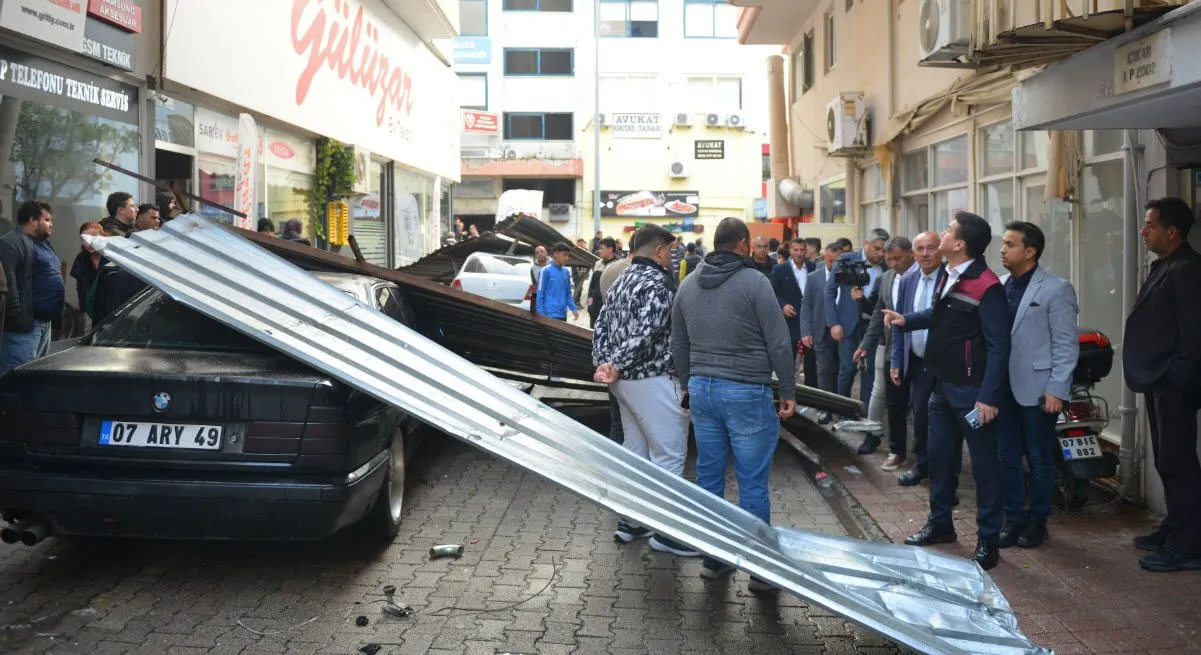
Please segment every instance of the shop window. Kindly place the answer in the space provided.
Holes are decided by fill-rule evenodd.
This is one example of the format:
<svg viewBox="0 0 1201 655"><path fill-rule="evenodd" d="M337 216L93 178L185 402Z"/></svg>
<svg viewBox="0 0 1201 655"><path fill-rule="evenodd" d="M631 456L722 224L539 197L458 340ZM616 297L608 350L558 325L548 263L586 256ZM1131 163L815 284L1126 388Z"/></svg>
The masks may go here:
<svg viewBox="0 0 1201 655"><path fill-rule="evenodd" d="M486 110L488 106L488 83L487 74L481 73L458 73L460 106L464 108Z"/></svg>
<svg viewBox="0 0 1201 655"><path fill-rule="evenodd" d="M459 0L459 14L460 26L459 35L464 36L486 36L488 32L487 15L487 0Z"/></svg>
<svg viewBox="0 0 1201 655"><path fill-rule="evenodd" d="M189 148L195 147L194 105L172 98L164 96L163 101L154 103L155 111L155 137L157 141L168 143Z"/></svg>
<svg viewBox="0 0 1201 655"><path fill-rule="evenodd" d="M941 186L967 182L969 173L968 144L966 135L939 143L932 147L933 163L933 186Z"/></svg>
<svg viewBox="0 0 1201 655"><path fill-rule="evenodd" d="M506 11L560 12L573 12L573 0L504 0L502 8Z"/></svg>
<svg viewBox="0 0 1201 655"><path fill-rule="evenodd" d="M8 231L14 228L17 208L27 200L45 201L52 206L55 229L49 243L67 265L80 249L78 229L84 222L97 221L107 215L106 201L109 194L118 191L132 193L138 202L150 202L153 198L139 198L138 180L93 163L93 157L138 172L141 137L137 125L69 110L6 94L0 97L0 134L8 134L11 141L0 143L0 182L5 194L0 202L0 230ZM77 309L79 305L74 283L66 285L68 303ZM131 87L131 99L138 97Z"/></svg>
<svg viewBox="0 0 1201 655"><path fill-rule="evenodd" d="M819 207L820 217L819 222L833 224L847 224L846 180L843 179L819 186Z"/></svg>
<svg viewBox="0 0 1201 655"><path fill-rule="evenodd" d="M1083 218L1079 225L1080 274L1076 284L1080 303L1079 325L1102 330L1113 342L1116 350L1112 373L1097 385L1096 392L1108 401L1111 417L1107 431L1117 435L1121 430L1122 415L1117 411L1121 397L1123 374L1121 369L1122 353L1123 317L1117 306L1122 296L1123 246L1123 162L1120 155L1103 161L1094 161L1085 166L1081 181L1081 206Z"/></svg>
<svg viewBox="0 0 1201 655"><path fill-rule="evenodd" d="M372 159L369 165L367 184L368 194L353 196L350 201L351 223L351 231L355 236L366 262L388 267L387 233L388 229L384 214L383 173L386 163Z"/></svg>
<svg viewBox="0 0 1201 655"><path fill-rule="evenodd" d="M1122 130L1093 130L1085 132L1085 154L1089 157L1098 157L1109 154L1120 152L1123 144Z"/></svg>
<svg viewBox="0 0 1201 655"><path fill-rule="evenodd" d="M308 233L309 200L312 188L315 153L313 141L276 130L267 129L263 133L263 154L266 183L259 186L265 190L265 211L263 215L271 219L281 233L288 220L300 220L304 236L312 238Z"/></svg>
<svg viewBox="0 0 1201 655"><path fill-rule="evenodd" d="M600 0L599 35L605 37L655 38L658 34L658 0Z"/></svg>
<svg viewBox="0 0 1201 655"><path fill-rule="evenodd" d="M984 176L989 176L1006 173L1013 173L1015 166L1015 138L1011 123L1007 122L982 128L979 132L980 173Z"/></svg>
<svg viewBox="0 0 1201 655"><path fill-rule="evenodd" d="M543 191L543 206L549 206L553 204L575 204L576 192L576 178L504 178L502 182L502 189L506 191L520 189Z"/></svg>
<svg viewBox="0 0 1201 655"><path fill-rule="evenodd" d="M558 49L554 48L514 49L505 48L504 53L504 74L508 76L569 76L574 74L574 49Z"/></svg>
<svg viewBox="0 0 1201 655"><path fill-rule="evenodd" d="M1050 142L1049 132L1023 132L1021 136L1021 170L1034 169L1046 169L1048 160L1047 152Z"/></svg>
<svg viewBox="0 0 1201 655"><path fill-rule="evenodd" d="M395 164L393 175L395 211L395 234L394 241L396 265L401 266L412 263L431 250L440 232L448 228L439 224L436 204L441 200L433 178Z"/></svg>
<svg viewBox="0 0 1201 655"><path fill-rule="evenodd" d="M862 194L861 205L862 221L866 229L881 228L892 231L890 218L887 205L887 192L884 178L879 164L874 164L862 171L860 190Z"/></svg>
<svg viewBox="0 0 1201 655"><path fill-rule="evenodd" d="M901 163L902 183L902 192L908 192L924 189L929 186L928 169L928 155L924 149L916 152L903 155Z"/></svg>
<svg viewBox="0 0 1201 655"><path fill-rule="evenodd" d="M829 73L834 67L836 63L836 30L835 13L832 6L825 14L823 23L824 29L823 35L824 43L824 69L825 73Z"/></svg>
<svg viewBox="0 0 1201 655"><path fill-rule="evenodd" d="M503 138L507 140L570 140L574 138L573 117L572 113L513 113L505 112L504 117L504 133Z"/></svg>
<svg viewBox="0 0 1201 655"><path fill-rule="evenodd" d="M689 77L686 82L686 90L690 108L705 112L736 112L742 110L742 79L738 77Z"/></svg>
<svg viewBox="0 0 1201 655"><path fill-rule="evenodd" d="M977 203L983 216L989 223L993 230L994 242L998 241L997 237L1003 232L1004 226L1015 219L1014 202L1015 198L1014 189L1014 182L1012 177L991 182L980 185L980 197Z"/></svg>
<svg viewBox="0 0 1201 655"><path fill-rule="evenodd" d="M689 38L738 38L738 8L729 4L724 0L685 0L684 7L684 37Z"/></svg>
<svg viewBox="0 0 1201 655"><path fill-rule="evenodd" d="M627 111L632 112L645 111L648 107L654 108L659 106L659 99L663 86L655 74L630 74L628 75L602 75L599 80L600 94L600 111L604 113Z"/></svg>

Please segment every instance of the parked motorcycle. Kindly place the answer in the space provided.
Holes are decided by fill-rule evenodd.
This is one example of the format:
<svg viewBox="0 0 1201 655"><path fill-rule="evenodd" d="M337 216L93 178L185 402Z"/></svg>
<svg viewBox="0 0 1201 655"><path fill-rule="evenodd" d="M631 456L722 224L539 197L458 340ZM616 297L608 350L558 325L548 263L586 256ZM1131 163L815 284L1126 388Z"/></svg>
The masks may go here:
<svg viewBox="0 0 1201 655"><path fill-rule="evenodd" d="M1086 490L1093 479L1115 477L1118 465L1118 447L1099 436L1108 424L1110 415L1108 401L1093 393L1095 386L1111 372L1114 352L1110 339L1099 330L1081 327L1078 331L1079 359L1072 378L1071 399L1065 404L1055 427L1059 447L1056 451L1056 461L1058 501L1066 509L1080 509L1087 501Z"/></svg>

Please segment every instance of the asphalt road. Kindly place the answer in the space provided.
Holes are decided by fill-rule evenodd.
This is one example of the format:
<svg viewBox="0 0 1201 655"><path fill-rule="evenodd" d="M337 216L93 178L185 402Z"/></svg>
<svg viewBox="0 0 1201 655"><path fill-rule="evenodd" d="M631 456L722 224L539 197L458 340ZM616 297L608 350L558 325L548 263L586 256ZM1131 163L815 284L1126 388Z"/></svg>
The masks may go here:
<svg viewBox="0 0 1201 655"><path fill-rule="evenodd" d="M402 532L392 545L370 543L348 534L320 543L226 543L52 539L33 547L0 545L0 653L356 653L369 644L380 645L379 653L892 653L896 647L790 595L760 597L747 593L745 573L715 584L699 578L700 560L681 560L651 551L643 542L623 547L612 541L615 515L530 473L446 437L426 444L411 463ZM843 528L790 451L778 449L771 482L776 523L841 534ZM382 587L389 583L398 587L397 599L414 607L414 615L399 619L382 614ZM440 543L463 543L467 552L461 560L429 560L428 548Z"/></svg>

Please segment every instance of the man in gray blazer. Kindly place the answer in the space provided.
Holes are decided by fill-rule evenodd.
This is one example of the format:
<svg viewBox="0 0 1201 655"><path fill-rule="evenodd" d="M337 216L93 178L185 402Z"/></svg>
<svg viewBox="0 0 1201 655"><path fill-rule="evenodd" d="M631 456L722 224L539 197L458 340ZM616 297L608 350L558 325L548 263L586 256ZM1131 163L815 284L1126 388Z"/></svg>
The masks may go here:
<svg viewBox="0 0 1201 655"><path fill-rule="evenodd" d="M1045 237L1039 226L1019 221L1008 224L1002 240L1001 259L1009 274L1003 282L1009 305L1011 325L1011 349L1008 391L998 417L998 440L1002 479L1005 522L1000 534L1000 546L1038 547L1048 538L1046 523L1050 514L1055 475L1054 451L1056 447L1054 428L1058 416L1071 395L1071 382L1079 353L1077 330L1078 307L1075 291L1069 282L1040 268L1038 262L1045 246ZM1027 492L1022 469L1023 455L1027 461L1032 474ZM1024 509L1028 493L1030 504L1029 513Z"/></svg>
<svg viewBox="0 0 1201 655"><path fill-rule="evenodd" d="M818 382L817 387L831 393L837 393L837 380L839 360L838 351L838 343L832 338L828 327L824 291L834 263L842 253L842 248L834 244L830 244L823 253L824 264L808 275L801 305L800 320L801 341L805 348L811 348L815 352Z"/></svg>
<svg viewBox="0 0 1201 655"><path fill-rule="evenodd" d="M906 461L907 441L908 392L902 393L902 387L892 384L888 374L893 330L884 328L884 310L898 311L900 279L915 263L912 243L905 237L895 236L885 243L885 261L888 268L880 277L874 291L874 310L863 338L853 356L857 364L865 360L869 352L875 352L875 377L868 412L869 420L882 421L887 408L890 454L880 468L886 471L893 471ZM859 454L874 453L880 444L879 434L869 432L858 449Z"/></svg>

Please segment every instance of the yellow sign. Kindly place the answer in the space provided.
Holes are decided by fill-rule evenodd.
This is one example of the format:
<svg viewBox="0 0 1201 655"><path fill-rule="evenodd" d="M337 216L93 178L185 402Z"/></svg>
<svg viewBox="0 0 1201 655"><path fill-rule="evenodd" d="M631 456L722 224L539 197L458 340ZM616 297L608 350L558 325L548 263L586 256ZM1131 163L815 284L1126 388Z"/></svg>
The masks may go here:
<svg viewBox="0 0 1201 655"><path fill-rule="evenodd" d="M332 246L343 246L348 244L349 230L349 204L342 200L330 201L327 207L327 242Z"/></svg>
<svg viewBox="0 0 1201 655"><path fill-rule="evenodd" d="M1172 76L1171 37L1169 29L1165 29L1152 35L1120 47L1114 53L1114 94L1117 95L1169 82Z"/></svg>

